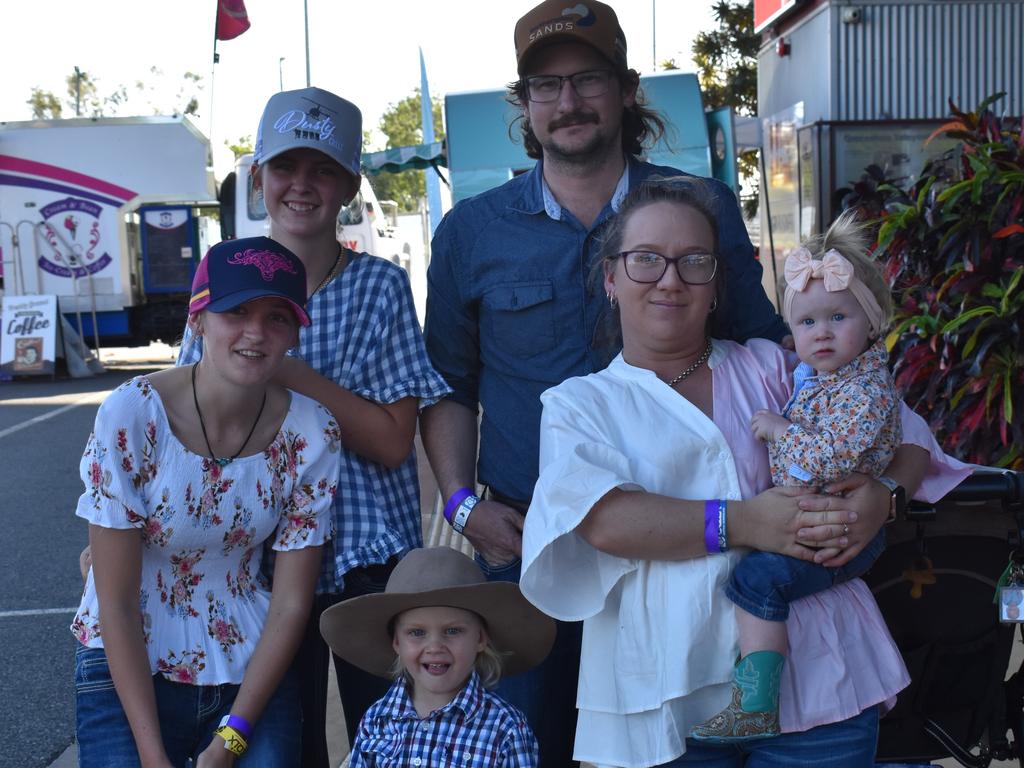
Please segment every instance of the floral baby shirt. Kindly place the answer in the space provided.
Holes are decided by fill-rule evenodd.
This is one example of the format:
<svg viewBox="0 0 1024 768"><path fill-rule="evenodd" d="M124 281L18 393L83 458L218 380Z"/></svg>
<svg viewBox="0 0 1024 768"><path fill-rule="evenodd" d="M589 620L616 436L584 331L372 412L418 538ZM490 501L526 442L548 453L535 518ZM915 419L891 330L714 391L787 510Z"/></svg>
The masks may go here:
<svg viewBox="0 0 1024 768"><path fill-rule="evenodd" d="M259 574L264 541L280 552L323 544L333 534L330 511L339 472L340 429L328 411L314 401L292 391L289 409L276 437L264 452L236 459L224 467L185 448L172 433L160 397L144 375L122 384L101 406L79 468L86 488L79 500L76 514L93 524L114 529L140 528L143 540L140 592L140 609L151 670L177 682L201 685L240 683L265 623L271 594ZM87 647L102 647L102 618L91 570L71 631Z"/></svg>
<svg viewBox="0 0 1024 768"><path fill-rule="evenodd" d="M782 437L768 443L773 483L778 486L816 485L845 477L852 472L860 472L877 477L887 468L902 440L900 401L887 366L888 355L883 340L878 340L858 357L831 373L806 378L785 412L792 423Z"/></svg>

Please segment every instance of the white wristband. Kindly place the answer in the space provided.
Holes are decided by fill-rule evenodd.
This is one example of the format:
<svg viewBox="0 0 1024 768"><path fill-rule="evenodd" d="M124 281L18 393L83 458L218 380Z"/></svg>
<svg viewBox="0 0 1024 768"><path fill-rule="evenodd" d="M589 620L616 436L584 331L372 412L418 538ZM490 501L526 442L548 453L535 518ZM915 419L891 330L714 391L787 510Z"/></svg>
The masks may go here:
<svg viewBox="0 0 1024 768"><path fill-rule="evenodd" d="M452 527L457 533L462 534L468 520L473 509L480 500L478 496L470 495L465 498L458 506L452 517Z"/></svg>

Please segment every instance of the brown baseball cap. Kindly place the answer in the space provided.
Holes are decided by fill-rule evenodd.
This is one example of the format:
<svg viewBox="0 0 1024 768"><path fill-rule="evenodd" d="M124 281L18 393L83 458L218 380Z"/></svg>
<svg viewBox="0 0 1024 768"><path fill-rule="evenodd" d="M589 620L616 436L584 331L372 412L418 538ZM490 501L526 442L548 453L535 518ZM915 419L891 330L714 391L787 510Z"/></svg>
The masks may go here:
<svg viewBox="0 0 1024 768"><path fill-rule="evenodd" d="M519 19L515 28L515 43L519 75L523 74L529 54L546 45L556 42L578 42L591 46L621 70L628 69L626 61L626 40L614 10L604 3L593 0L571 4L571 0L545 0Z"/></svg>

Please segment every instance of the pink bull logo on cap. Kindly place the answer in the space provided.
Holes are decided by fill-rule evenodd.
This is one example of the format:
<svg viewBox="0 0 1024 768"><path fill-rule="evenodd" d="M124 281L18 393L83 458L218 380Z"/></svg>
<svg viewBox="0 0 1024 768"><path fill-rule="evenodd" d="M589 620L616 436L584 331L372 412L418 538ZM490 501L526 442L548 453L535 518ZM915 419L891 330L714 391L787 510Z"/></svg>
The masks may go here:
<svg viewBox="0 0 1024 768"><path fill-rule="evenodd" d="M283 270L291 274L297 274L294 266L287 258L280 254L265 250L247 249L243 252L236 253L225 262L234 265L253 265L259 269L262 279L267 282L271 281L278 270Z"/></svg>

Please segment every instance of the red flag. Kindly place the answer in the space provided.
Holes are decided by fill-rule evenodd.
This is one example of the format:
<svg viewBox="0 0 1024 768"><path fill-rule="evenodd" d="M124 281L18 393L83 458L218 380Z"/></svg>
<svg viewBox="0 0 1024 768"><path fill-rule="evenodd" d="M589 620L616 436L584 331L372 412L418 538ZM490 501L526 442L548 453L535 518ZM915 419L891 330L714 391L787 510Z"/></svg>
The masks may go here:
<svg viewBox="0 0 1024 768"><path fill-rule="evenodd" d="M216 32L216 39L223 40L230 40L237 37L249 29L250 24L243 0L218 0L217 9Z"/></svg>

